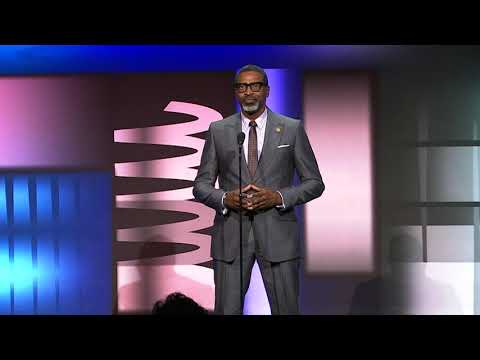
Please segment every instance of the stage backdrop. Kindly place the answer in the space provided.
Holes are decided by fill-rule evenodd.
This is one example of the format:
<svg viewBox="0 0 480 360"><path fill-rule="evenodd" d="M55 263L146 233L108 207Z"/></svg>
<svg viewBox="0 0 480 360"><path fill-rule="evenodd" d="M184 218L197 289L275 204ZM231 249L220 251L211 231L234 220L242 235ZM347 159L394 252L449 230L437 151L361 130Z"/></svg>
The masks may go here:
<svg viewBox="0 0 480 360"><path fill-rule="evenodd" d="M175 291L183 292L211 310L214 304L214 286L210 247L213 210L193 200L192 189L209 124L237 112L232 86L234 72L151 73L4 78L0 80L1 104L0 110L2 150L0 182L0 264L0 309L2 313L148 313L155 302ZM355 73L323 74L305 73L304 108L302 113L302 77L298 72L284 69L267 69L271 85L271 95L267 103L272 110L296 118L303 119L326 184L326 194L308 205L305 232L303 228L302 206L297 208L300 238L305 237L306 262L305 269L308 276L323 273L367 273L373 270L373 257L370 114L370 84L368 75ZM269 314L270 310L259 272L255 266L246 300L246 314ZM307 295L317 291L317 285L306 285L302 291ZM347 179L362 178L350 189ZM356 235L350 237L344 232L353 227ZM354 258L349 251L356 248ZM354 212L350 205L357 204Z"/></svg>

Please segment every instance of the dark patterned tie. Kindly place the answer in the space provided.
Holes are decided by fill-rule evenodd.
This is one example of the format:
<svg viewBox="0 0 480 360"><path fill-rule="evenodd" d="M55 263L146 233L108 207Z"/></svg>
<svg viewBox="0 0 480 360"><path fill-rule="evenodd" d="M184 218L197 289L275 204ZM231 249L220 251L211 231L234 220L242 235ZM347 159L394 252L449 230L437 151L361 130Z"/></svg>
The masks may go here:
<svg viewBox="0 0 480 360"><path fill-rule="evenodd" d="M255 121L250 121L249 125L250 127L249 133L248 150L248 167L251 177L253 178L255 174L257 168L258 162L258 157L257 138L256 127L257 125Z"/></svg>

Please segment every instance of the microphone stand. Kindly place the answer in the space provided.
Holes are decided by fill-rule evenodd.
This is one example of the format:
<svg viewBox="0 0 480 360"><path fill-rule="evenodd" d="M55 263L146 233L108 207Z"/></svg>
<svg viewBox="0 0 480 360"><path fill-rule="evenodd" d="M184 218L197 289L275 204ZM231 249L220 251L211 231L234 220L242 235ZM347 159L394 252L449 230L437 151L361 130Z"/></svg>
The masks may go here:
<svg viewBox="0 0 480 360"><path fill-rule="evenodd" d="M239 148L239 186L240 208L239 214L240 216L240 222L239 220L240 228L239 232L240 236L240 301L241 313L243 316L244 307L243 284L243 248L242 237L243 227L242 220L243 216L242 211L242 204L243 196L242 192L241 173L242 151L243 144L245 137L242 132L243 137L241 135L238 142Z"/></svg>

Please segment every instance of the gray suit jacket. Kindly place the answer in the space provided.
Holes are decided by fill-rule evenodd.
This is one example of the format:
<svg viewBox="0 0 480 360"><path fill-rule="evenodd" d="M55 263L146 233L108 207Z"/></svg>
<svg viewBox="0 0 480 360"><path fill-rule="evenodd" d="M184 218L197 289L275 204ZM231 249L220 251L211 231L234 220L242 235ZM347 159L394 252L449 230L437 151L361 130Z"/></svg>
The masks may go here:
<svg viewBox="0 0 480 360"><path fill-rule="evenodd" d="M245 242L253 224L254 236L266 261L278 262L301 257L300 243L298 238L297 223L294 207L318 197L323 193L325 187L313 152L303 126L300 121L273 112L268 109L268 115L264 143L254 179L250 177L244 153L242 157L242 187L251 183L281 192L286 209L273 208L256 214L252 223L243 215L243 238ZM211 123L201 159L201 163L194 183L193 194L196 199L217 211L214 222L211 246L211 255L215 260L233 261L239 254L239 213L231 210L225 215L222 214L222 197L225 192L238 189L238 153L237 134L242 131L240 112L222 120ZM293 187L294 170L296 170L302 183ZM214 188L218 176L220 190ZM290 145L278 148L282 145Z"/></svg>

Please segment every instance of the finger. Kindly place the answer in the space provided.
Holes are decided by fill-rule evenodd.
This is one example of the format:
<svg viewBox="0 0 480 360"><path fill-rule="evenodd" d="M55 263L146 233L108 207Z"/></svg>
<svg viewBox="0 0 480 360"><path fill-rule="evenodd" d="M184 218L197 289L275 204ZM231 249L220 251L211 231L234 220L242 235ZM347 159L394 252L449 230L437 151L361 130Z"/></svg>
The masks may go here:
<svg viewBox="0 0 480 360"><path fill-rule="evenodd" d="M258 203L253 207L253 210L261 210L268 207L268 201L262 201Z"/></svg>
<svg viewBox="0 0 480 360"><path fill-rule="evenodd" d="M237 196L240 192L240 189L239 191L238 186L236 189L231 191L232 194L237 194ZM241 189L242 194L243 193L247 191L248 191L247 188L247 186L245 186L245 187Z"/></svg>
<svg viewBox="0 0 480 360"><path fill-rule="evenodd" d="M260 198L261 199L264 194L262 192L258 192L251 195L253 196L251 198L253 202L258 202Z"/></svg>
<svg viewBox="0 0 480 360"><path fill-rule="evenodd" d="M255 206L256 206L263 201L264 201L264 200L263 196L257 196L252 199L252 205Z"/></svg>
<svg viewBox="0 0 480 360"><path fill-rule="evenodd" d="M267 193L268 191L268 190L263 188L259 188L259 190L254 194L259 195L263 195Z"/></svg>
<svg viewBox="0 0 480 360"><path fill-rule="evenodd" d="M251 189L256 190L254 191L258 191L262 190L262 188L255 185L256 184L251 184Z"/></svg>
<svg viewBox="0 0 480 360"><path fill-rule="evenodd" d="M268 207L269 203L270 205L270 200L267 198L263 199L260 203L259 201L258 207L262 208L267 207Z"/></svg>
<svg viewBox="0 0 480 360"><path fill-rule="evenodd" d="M242 191L242 192L246 192L250 190L252 188L251 186L253 185L249 184L243 188Z"/></svg>
<svg viewBox="0 0 480 360"><path fill-rule="evenodd" d="M251 204L253 201L253 199L249 199L245 198L243 199L242 200L242 204Z"/></svg>
<svg viewBox="0 0 480 360"><path fill-rule="evenodd" d="M271 207L274 202L271 196L267 195L264 195L259 199L257 203L257 207L261 207L263 208L267 207Z"/></svg>
<svg viewBox="0 0 480 360"><path fill-rule="evenodd" d="M249 210L253 209L254 204L252 199L249 199L244 202L244 207L245 209L249 209Z"/></svg>
<svg viewBox="0 0 480 360"><path fill-rule="evenodd" d="M241 207L245 209L249 207L250 205L251 207L251 204L246 202L242 202L241 205Z"/></svg>
<svg viewBox="0 0 480 360"><path fill-rule="evenodd" d="M251 203L247 203L249 204L245 204L243 208L246 209L252 210L254 207L255 206Z"/></svg>
<svg viewBox="0 0 480 360"><path fill-rule="evenodd" d="M267 200L267 196L264 194L263 194L259 196L255 199L255 203L257 204L263 202Z"/></svg>

